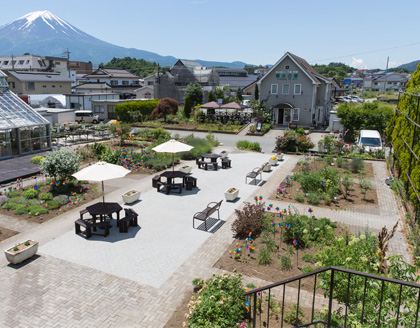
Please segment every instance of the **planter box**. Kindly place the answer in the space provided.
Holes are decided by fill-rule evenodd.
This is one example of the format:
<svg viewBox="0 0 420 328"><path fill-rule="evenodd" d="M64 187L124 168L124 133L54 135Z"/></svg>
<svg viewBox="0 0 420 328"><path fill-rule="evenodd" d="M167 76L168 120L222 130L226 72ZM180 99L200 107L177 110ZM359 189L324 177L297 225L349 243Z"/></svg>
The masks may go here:
<svg viewBox="0 0 420 328"><path fill-rule="evenodd" d="M129 195L127 195L127 193L122 195L122 200L123 198L124 203L129 204L130 204L138 200L140 197L141 192L140 191L136 191L136 192Z"/></svg>
<svg viewBox="0 0 420 328"><path fill-rule="evenodd" d="M184 173L187 174L191 173L192 167L188 166L184 167L179 168L179 172L180 171Z"/></svg>
<svg viewBox="0 0 420 328"><path fill-rule="evenodd" d="M226 201L233 201L237 198L239 193L239 189L237 188L235 188L235 191L231 192L228 191L233 188L228 188L230 189L226 190L225 195Z"/></svg>
<svg viewBox="0 0 420 328"><path fill-rule="evenodd" d="M264 164L263 170L264 172L268 172L271 171L271 164L266 164L265 166Z"/></svg>
<svg viewBox="0 0 420 328"><path fill-rule="evenodd" d="M218 154L222 157L220 158L226 158L228 156L228 152L226 152Z"/></svg>
<svg viewBox="0 0 420 328"><path fill-rule="evenodd" d="M278 159L277 158L275 159L270 159L269 161L270 165L274 165L273 166L277 165Z"/></svg>
<svg viewBox="0 0 420 328"><path fill-rule="evenodd" d="M26 241L22 242L11 248L7 250L5 250L5 255L8 261L13 264L18 264L31 257L37 253L39 243L35 241L29 240ZM14 247L18 247L19 249L17 252L13 251ZM27 246L23 245L27 242L31 242L29 246Z"/></svg>
<svg viewBox="0 0 420 328"><path fill-rule="evenodd" d="M276 156L278 160L278 161L282 161L283 159L283 155L285 154L277 154Z"/></svg>

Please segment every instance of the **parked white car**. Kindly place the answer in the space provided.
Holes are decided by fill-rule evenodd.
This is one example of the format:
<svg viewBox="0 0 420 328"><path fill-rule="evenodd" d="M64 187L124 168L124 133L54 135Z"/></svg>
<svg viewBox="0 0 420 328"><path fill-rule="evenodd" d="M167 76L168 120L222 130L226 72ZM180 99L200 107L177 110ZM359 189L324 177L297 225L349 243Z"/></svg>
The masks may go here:
<svg viewBox="0 0 420 328"><path fill-rule="evenodd" d="M366 151L383 150L381 137L378 131L374 130L361 130L359 134L359 136L357 142L356 142L359 147L364 147L362 148Z"/></svg>

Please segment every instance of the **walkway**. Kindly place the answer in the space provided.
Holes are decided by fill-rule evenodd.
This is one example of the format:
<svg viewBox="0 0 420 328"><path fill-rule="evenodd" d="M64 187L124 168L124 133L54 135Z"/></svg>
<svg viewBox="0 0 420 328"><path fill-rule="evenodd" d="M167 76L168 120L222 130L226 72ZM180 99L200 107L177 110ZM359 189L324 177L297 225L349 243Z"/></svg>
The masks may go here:
<svg viewBox="0 0 420 328"><path fill-rule="evenodd" d="M209 171L194 169L192 175L198 177L199 190L178 194L163 195L151 188L151 176L130 175L125 178L106 182L107 201L120 201L121 193L134 188L142 190L141 201L132 207L139 212L139 229L130 229L126 236L114 232L106 238L97 237L87 240L73 234L74 221L78 216L78 210L70 212L35 227L26 229L20 234L0 243L3 250L17 242L30 238L40 241L39 257L18 268L9 266L4 258L0 258L0 284L4 297L0 299L0 327L133 327L152 328L163 327L192 286L193 278L209 278L212 274L222 272L212 267L233 240L230 226L235 218L234 209L241 207L244 200L253 201L254 194L262 195L266 201L280 181L292 170L298 160L298 156L288 156L270 173L262 174L266 183L260 186L245 183L245 174L268 159L268 155L235 151L224 147L219 149L229 149L233 167L227 170ZM317 217L325 215L341 222L350 223L354 229L369 227L377 230L385 224L391 228L397 215L396 205L390 189L382 182L383 176L378 170L383 169L385 163L375 162L375 182L381 202L379 215L349 211L334 211L316 207L314 213ZM232 186L240 187L240 203L222 203L221 217L225 222L214 234L192 229L192 215L194 211L201 210L208 202L222 199L224 190ZM391 252L407 255L403 239L392 242ZM244 281L263 286L266 282L244 276ZM308 302L310 295L304 294L301 301ZM307 207L301 206L300 211L306 211ZM279 206L287 205L279 202Z"/></svg>

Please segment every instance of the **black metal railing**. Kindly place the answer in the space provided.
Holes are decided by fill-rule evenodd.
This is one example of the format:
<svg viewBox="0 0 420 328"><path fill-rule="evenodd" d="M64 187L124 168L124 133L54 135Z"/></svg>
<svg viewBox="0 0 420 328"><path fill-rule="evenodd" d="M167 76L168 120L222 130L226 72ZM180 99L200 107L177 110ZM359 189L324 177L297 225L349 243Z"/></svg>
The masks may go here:
<svg viewBox="0 0 420 328"><path fill-rule="evenodd" d="M333 266L329 266L315 271L252 290L244 293L248 300L249 312L249 321L252 327L270 327L270 320L275 321L272 326L283 327L284 323L294 327L348 327L350 315L354 324L355 320L363 326L385 327L384 319L387 327L392 323L392 327L408 327L413 328L418 327L420 299L420 285L415 283L395 279L356 271ZM306 296L313 294L310 308L310 319L304 318L301 311L302 285L302 280L314 278L314 286L312 291L305 290ZM281 297L281 314L273 318L270 311L273 307L273 299L276 290ZM287 321L285 317L286 293L288 298L293 297L297 300L292 309L297 312L292 314ZM319 275L323 275L324 281L328 273L330 274L329 281L329 288L323 287L323 293L317 293L317 281ZM316 302L318 296L318 303L328 302L327 312L320 314L315 312ZM287 291L286 286L297 282L298 287ZM384 296L385 290L392 291L385 303ZM353 290L355 282L364 288L359 288L358 293ZM349 312L356 310L350 305L355 303L357 298L357 314ZM404 312L405 319L401 319L401 308ZM387 307L387 313L383 313L383 307ZM376 296L371 295L373 288ZM406 303L409 296L411 303ZM391 303L392 310L388 311ZM350 303L350 297L354 300ZM336 319L339 312L339 320ZM410 320L406 317L408 313ZM289 306L293 303L289 301Z"/></svg>

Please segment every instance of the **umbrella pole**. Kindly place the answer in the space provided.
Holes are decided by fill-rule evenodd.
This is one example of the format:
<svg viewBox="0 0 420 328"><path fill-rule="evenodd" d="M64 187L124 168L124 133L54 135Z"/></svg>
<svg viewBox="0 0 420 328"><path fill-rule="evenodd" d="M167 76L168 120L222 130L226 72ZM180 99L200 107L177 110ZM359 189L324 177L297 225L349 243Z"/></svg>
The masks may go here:
<svg viewBox="0 0 420 328"><path fill-rule="evenodd" d="M104 183L102 180L102 186L103 200L103 204L105 207L104 194Z"/></svg>
<svg viewBox="0 0 420 328"><path fill-rule="evenodd" d="M172 153L172 159L173 171L174 173L174 153Z"/></svg>

